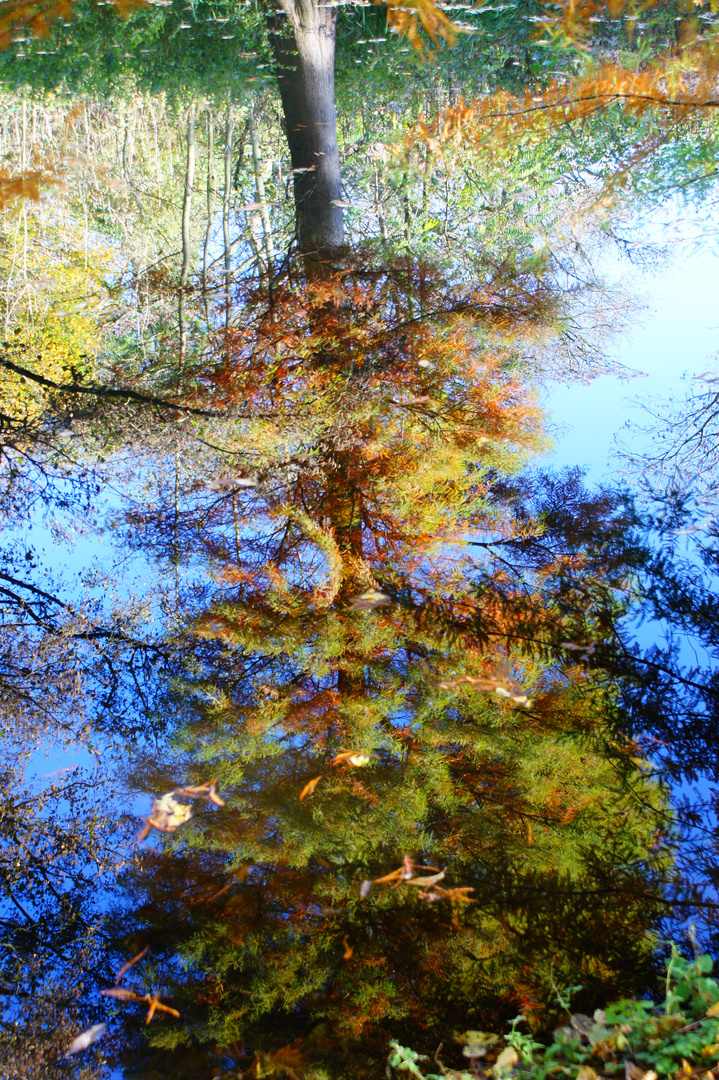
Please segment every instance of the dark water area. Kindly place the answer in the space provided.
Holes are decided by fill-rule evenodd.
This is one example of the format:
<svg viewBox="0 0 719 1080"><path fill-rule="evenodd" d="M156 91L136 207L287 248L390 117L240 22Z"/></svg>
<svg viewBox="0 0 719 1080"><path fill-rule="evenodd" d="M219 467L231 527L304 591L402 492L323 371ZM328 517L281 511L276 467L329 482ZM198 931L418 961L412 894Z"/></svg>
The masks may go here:
<svg viewBox="0 0 719 1080"><path fill-rule="evenodd" d="M0 1077L351 1080L362 1078L715 1080L719 1066L719 986L710 975L717 950L717 625L719 374L713 361L718 45L711 5L387 3L6 0L0 11L0 505L0 996ZM629 414L623 402L644 371L644 406ZM607 446L629 416L632 426L606 463Z"/></svg>

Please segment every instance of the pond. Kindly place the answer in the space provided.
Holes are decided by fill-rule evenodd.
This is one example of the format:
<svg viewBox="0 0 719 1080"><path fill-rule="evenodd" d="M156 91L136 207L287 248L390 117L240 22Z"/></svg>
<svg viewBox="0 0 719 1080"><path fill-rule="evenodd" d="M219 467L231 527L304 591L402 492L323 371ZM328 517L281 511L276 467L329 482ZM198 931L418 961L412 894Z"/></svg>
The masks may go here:
<svg viewBox="0 0 719 1080"><path fill-rule="evenodd" d="M710 977L717 947L717 475L719 432L716 223L716 30L711 5L557 4L319 3L314 0L74 0L7 0L0 14L0 315L1 563L0 1076L20 1078L222 1078L489 1080L713 1078L719 1074L719 984Z"/></svg>

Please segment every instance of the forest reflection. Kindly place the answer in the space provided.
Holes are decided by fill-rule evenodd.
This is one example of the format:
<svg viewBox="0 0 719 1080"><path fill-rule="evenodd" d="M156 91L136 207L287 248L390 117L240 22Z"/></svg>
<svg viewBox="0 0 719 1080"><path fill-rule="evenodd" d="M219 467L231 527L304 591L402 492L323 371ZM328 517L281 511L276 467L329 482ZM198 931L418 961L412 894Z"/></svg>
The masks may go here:
<svg viewBox="0 0 719 1080"><path fill-rule="evenodd" d="M588 1003L630 988L649 962L648 931L659 917L663 883L670 871L667 805L663 790L613 737L611 692L596 685L590 660L604 638L603 612L621 604L624 567L614 567L598 534L619 524L612 498L589 498L575 475L556 482L513 476L540 434L537 410L507 362L514 339L547 312L539 281L497 268L489 288L453 290L428 267L377 266L359 253L335 266L307 262L269 298L251 290L246 313L191 373L192 399L232 413L194 427L164 464L151 510L140 509L127 520L128 541L174 561L208 568L204 586L178 600L185 624L166 707L171 750L132 761L134 783L160 792L215 777L226 804L163 842L163 856L147 851L127 881L140 936L166 973L183 1028L154 1036L153 1066L182 1075L186 1043L217 1044L239 1067L248 1045L266 1047L280 1025L291 1061L341 1062L343 1070L368 1075L381 1066L391 1023L412 1046L428 1028L449 1042L457 1013L492 1031L522 1006L544 1023L552 1012L553 984L582 969ZM575 534L583 518L599 551ZM180 955L188 966L185 978L169 975ZM545 522L558 515L554 538Z"/></svg>
<svg viewBox="0 0 719 1080"><path fill-rule="evenodd" d="M691 477L693 433L712 468L712 450L696 432L717 407L712 393L674 421L678 443L647 469L644 486L587 488L579 468L553 474L541 458L550 442L539 394L544 381L612 371L605 343L631 319L631 301L600 279L606 238L620 246L653 164L645 164L686 116L695 126L677 154L691 170L703 135L688 110L703 99L690 78L646 132L642 104L620 118L578 98L560 122L551 86L540 133L516 126L493 141L481 133L489 104L464 105L444 68L396 110L378 74L376 102L340 80L338 130L302 134L312 47L272 12L266 33L280 84L279 100L255 85L240 105L225 88L182 102L137 92L74 104L7 93L0 143L19 173L0 184L2 284L0 675L2 679L0 1065L8 1077L343 1077L402 1076L503 1077L498 1038L518 1014L539 1040L621 998L655 994L670 936L691 948L716 948L716 674L716 527L707 492ZM75 574L77 531L108 538L115 558ZM39 751L85 747L83 761L38 776ZM387 1061L393 1041L428 1056L426 1067ZM313 125L335 125L334 83L321 100ZM612 1042L606 1073L638 1077ZM635 94L667 93L662 79L642 72ZM668 629L665 644L641 634L651 619ZM671 1059L662 1077L704 1075ZM719 1036L703 1056L705 1068L719 1060ZM334 23L309 5L334 45ZM67 567L39 553L54 541ZM632 152L637 188L620 174Z"/></svg>

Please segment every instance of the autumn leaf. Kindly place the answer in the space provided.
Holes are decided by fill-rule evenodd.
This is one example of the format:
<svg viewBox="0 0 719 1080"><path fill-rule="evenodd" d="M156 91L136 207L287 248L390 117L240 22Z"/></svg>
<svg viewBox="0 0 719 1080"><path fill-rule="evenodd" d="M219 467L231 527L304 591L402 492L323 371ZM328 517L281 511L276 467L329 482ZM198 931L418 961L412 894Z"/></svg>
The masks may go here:
<svg viewBox="0 0 719 1080"><path fill-rule="evenodd" d="M319 782L322 778L322 773L308 782L299 794L299 799L300 801L313 793Z"/></svg>
<svg viewBox="0 0 719 1080"><path fill-rule="evenodd" d="M129 1001L133 1002L145 1000L144 996L136 994L135 992L125 988L117 987L102 989L100 992L102 996L110 997L122 1001Z"/></svg>
<svg viewBox="0 0 719 1080"><path fill-rule="evenodd" d="M331 763L334 766L342 764L347 764L356 767L363 767L370 763L372 759L372 755L353 751L346 751L338 753Z"/></svg>
<svg viewBox="0 0 719 1080"><path fill-rule="evenodd" d="M369 590L357 597L353 598L348 608L351 612L369 611L390 603L391 599L388 595L378 590Z"/></svg>
<svg viewBox="0 0 719 1080"><path fill-rule="evenodd" d="M427 877L406 879L405 884L410 885L424 887L435 884L444 878L446 873L446 867L445 869Z"/></svg>
<svg viewBox="0 0 719 1080"><path fill-rule="evenodd" d="M116 976L115 981L116 987L119 983L125 973L131 969L134 965L136 963L146 955L149 950L149 946L148 945L120 968Z"/></svg>
<svg viewBox="0 0 719 1080"><path fill-rule="evenodd" d="M519 1058L517 1051L511 1046L505 1048L499 1055L495 1064L495 1069L504 1070L511 1070L517 1065Z"/></svg>
<svg viewBox="0 0 719 1080"><path fill-rule="evenodd" d="M67 1056L70 1056L87 1048L103 1036L107 1026L106 1023L100 1023L93 1026L75 1038L71 1043L67 1051Z"/></svg>

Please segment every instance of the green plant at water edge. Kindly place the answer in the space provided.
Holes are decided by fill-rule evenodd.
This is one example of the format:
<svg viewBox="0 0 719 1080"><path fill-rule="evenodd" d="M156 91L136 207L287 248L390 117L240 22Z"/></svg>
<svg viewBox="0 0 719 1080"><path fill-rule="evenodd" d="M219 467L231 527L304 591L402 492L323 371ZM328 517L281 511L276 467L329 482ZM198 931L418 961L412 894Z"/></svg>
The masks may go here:
<svg viewBox="0 0 719 1080"><path fill-rule="evenodd" d="M523 1017L514 1018L503 1048L498 1037L479 1032L467 1032L458 1037L470 1062L468 1072L444 1068L437 1054L434 1058L441 1072L423 1072L419 1063L429 1059L392 1041L387 1065L397 1075L409 1075L427 1080L473 1080L480 1075L505 1080L511 1076L540 1080L550 1077L569 1077L579 1080L595 1080L599 1077L625 1076L631 1080L656 1080L663 1077L683 1078L708 1076L719 1061L719 983L712 977L713 959L706 953L689 962L673 946L667 970L664 1002L657 1006L650 1000L622 999L595 1012L593 1018L583 1014L572 1014L567 1025L555 1029L552 1043L547 1046L516 1030ZM494 1056L494 1062L484 1061L480 1067L480 1060Z"/></svg>

